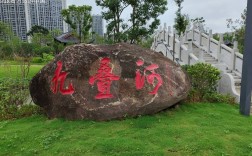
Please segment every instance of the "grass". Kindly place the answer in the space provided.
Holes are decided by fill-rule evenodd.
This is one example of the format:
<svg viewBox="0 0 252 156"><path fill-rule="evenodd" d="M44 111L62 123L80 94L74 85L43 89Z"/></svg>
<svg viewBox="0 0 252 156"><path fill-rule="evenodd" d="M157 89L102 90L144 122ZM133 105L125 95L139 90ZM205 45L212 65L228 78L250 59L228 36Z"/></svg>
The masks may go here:
<svg viewBox="0 0 252 156"><path fill-rule="evenodd" d="M0 60L0 65L20 65L20 61L12 60ZM42 63L30 63L33 65L43 65L47 64L44 62Z"/></svg>
<svg viewBox="0 0 252 156"><path fill-rule="evenodd" d="M6 64L4 65L0 65L0 78L21 78L21 69L20 65L10 65ZM32 78L44 65L31 65L29 75L28 73L28 78Z"/></svg>
<svg viewBox="0 0 252 156"><path fill-rule="evenodd" d="M117 155L141 156L146 155L156 156L173 155L252 155L252 119L239 115L237 106L222 104L217 104L200 103L196 104L184 104L178 108L165 111L152 116L144 116L137 118L118 121L103 122L85 121L68 121L61 119L48 120L45 116L36 116L10 121L0 121L0 155L89 155L93 156L106 155L112 156ZM20 78L20 66L14 63L8 64L0 64L0 78ZM29 78L32 78L44 65L32 65L30 69Z"/></svg>
<svg viewBox="0 0 252 156"><path fill-rule="evenodd" d="M43 116L35 116L12 121L6 121L0 122L0 155L88 155L93 156L106 155L110 156L119 155L139 156L148 155L154 156L175 155L252 155L252 118L246 117L239 115L237 106L222 104L214 104L202 103L200 104L185 104L175 109L165 111L152 116L143 116L138 118L119 121L102 122L84 121L67 121L60 119L49 120Z"/></svg>

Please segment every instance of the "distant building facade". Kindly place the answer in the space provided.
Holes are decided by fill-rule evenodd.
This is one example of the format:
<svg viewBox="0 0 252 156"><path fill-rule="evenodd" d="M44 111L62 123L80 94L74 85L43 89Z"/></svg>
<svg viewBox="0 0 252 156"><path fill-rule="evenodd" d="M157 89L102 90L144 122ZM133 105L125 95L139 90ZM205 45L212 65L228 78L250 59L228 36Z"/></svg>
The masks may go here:
<svg viewBox="0 0 252 156"><path fill-rule="evenodd" d="M1 0L0 3L0 21L2 21L9 24L12 28L13 32L23 40L26 40L27 38L26 34L27 32L27 20L26 20L28 16L27 15L27 4L25 3L3 3Z"/></svg>
<svg viewBox="0 0 252 156"><path fill-rule="evenodd" d="M101 36L105 35L104 34L103 27L103 20L101 15L93 15L92 18L92 31Z"/></svg>
<svg viewBox="0 0 252 156"><path fill-rule="evenodd" d="M63 20L62 16L61 15L61 10L66 8L66 0L4 0L0 1L0 21L2 21L11 25L13 32L23 40L27 40L28 39L26 34L31 28L31 27L35 25L39 25L44 27L50 30L56 29L60 29L63 33L68 31L67 25Z"/></svg>

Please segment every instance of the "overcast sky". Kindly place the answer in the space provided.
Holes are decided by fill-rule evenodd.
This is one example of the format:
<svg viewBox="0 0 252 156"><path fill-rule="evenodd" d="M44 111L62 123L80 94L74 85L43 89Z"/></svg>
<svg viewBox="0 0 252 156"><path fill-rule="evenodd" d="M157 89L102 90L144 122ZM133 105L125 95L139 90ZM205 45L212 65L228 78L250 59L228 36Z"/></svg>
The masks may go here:
<svg viewBox="0 0 252 156"><path fill-rule="evenodd" d="M206 21L206 26L204 26L208 29L212 29L213 33L229 31L231 30L227 28L226 23L226 19L231 18L235 19L239 19L241 14L246 7L247 3L247 0L185 0L182 4L183 8L181 13L188 14L190 18L203 17ZM168 26L173 26L174 22L175 14L177 7L174 2L174 0L168 0L168 10L162 15L158 18L160 19L162 24L166 22ZM96 6L95 0L67 0L67 4L68 6L73 4L78 5L88 5L92 6L92 14L101 14L101 8ZM129 14L127 13L130 11L129 8L127 12L127 9L123 15L124 20L129 18Z"/></svg>

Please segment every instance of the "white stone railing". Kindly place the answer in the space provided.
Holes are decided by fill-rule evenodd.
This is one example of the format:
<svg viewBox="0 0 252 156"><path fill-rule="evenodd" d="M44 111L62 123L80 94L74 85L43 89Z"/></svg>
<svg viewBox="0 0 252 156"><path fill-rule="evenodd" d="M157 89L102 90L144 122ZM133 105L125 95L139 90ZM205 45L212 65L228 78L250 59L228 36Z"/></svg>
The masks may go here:
<svg viewBox="0 0 252 156"><path fill-rule="evenodd" d="M153 43L151 49L157 51L157 52L161 52L166 56L181 64L193 64L198 62L198 58L191 52L193 52L192 45L192 41L185 43L184 44L185 38L179 38L177 34L176 36L176 33L172 33L170 27L168 27L168 31L166 31L166 29L161 30L161 29L156 32ZM176 30L172 31L175 32L175 31ZM173 55L174 52L174 57Z"/></svg>
<svg viewBox="0 0 252 156"><path fill-rule="evenodd" d="M200 62L204 62L208 60L210 64L209 59L215 62L211 64L221 70L221 80L219 81L219 85L218 90L220 93L229 94L235 97L236 100L239 104L240 97L239 93L236 89L237 86L235 80L231 73L231 72L241 77L242 69L243 55L239 53L238 48L238 44L235 40L233 48L231 48L223 44L223 35L219 33L219 41L215 40L212 36L212 31L210 30L208 34L207 34L200 30L194 25L191 29L188 27L185 33L182 37L178 37L175 30L171 31L171 27L166 28L166 24L163 29L161 28L155 33L154 37L154 41L152 45L151 49L157 52L161 52L161 53L174 61L182 65L187 64L191 65ZM204 57L204 53L212 56L211 58Z"/></svg>
<svg viewBox="0 0 252 156"><path fill-rule="evenodd" d="M152 49L158 52L162 52L166 56L173 59L172 55L174 50L175 54L174 57L182 64L194 64L198 62L204 61L202 52L205 51L219 61L218 63L224 64L228 69L237 72L240 76L242 72L242 67L243 55L239 53L238 48L238 44L235 40L233 48L226 46L223 42L223 35L221 34L218 36L220 37L219 41L215 40L212 36L212 31L210 30L208 34L205 33L201 30L197 29L195 25L190 29L189 26L182 38L177 36L175 30L171 31L171 27L168 27L168 31L165 24L163 29L161 28L157 31L154 37L154 41L151 49ZM193 51L193 46L200 49L198 56L196 57ZM156 48L161 46L159 45L163 43L163 47L156 49ZM166 48L167 50L162 49Z"/></svg>

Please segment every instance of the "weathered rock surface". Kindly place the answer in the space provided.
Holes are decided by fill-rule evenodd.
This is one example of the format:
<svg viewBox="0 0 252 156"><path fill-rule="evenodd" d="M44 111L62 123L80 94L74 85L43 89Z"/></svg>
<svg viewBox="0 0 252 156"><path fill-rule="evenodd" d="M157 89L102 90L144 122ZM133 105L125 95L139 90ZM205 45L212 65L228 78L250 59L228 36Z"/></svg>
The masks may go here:
<svg viewBox="0 0 252 156"><path fill-rule="evenodd" d="M88 119L100 121L115 119L120 119L127 116L134 116L146 114L153 114L169 107L186 98L190 87L189 81L187 76L180 67L167 58L156 52L138 47L139 46L125 44L107 45L102 46L79 44L80 45L69 46L50 63L45 66L32 80L30 84L30 93L35 104L44 108L49 118L62 117L70 120L81 119Z"/></svg>

